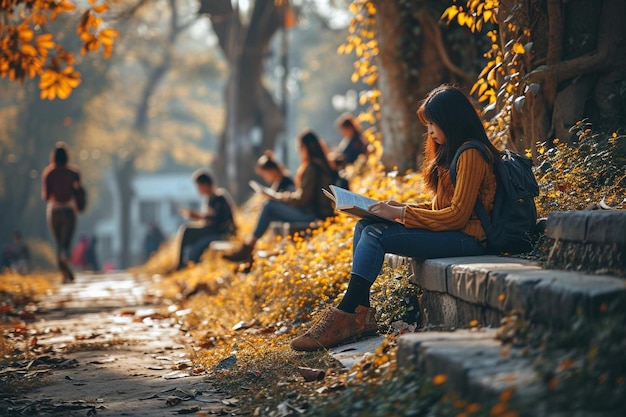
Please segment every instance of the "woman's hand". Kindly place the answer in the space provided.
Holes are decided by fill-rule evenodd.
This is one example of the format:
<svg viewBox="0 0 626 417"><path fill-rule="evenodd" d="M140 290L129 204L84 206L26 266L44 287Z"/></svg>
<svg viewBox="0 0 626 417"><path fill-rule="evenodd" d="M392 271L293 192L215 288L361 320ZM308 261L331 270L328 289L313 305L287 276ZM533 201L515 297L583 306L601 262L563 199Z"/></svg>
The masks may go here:
<svg viewBox="0 0 626 417"><path fill-rule="evenodd" d="M394 201L389 201L385 202L379 202L372 205L368 208L371 212L383 217L403 223L404 204L399 203Z"/></svg>

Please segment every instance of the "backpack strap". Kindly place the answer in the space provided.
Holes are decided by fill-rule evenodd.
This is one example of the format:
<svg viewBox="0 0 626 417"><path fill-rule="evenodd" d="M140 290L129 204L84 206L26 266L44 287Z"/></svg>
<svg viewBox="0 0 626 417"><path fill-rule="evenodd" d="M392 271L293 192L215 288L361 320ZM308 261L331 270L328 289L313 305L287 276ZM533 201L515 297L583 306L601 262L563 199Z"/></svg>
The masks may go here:
<svg viewBox="0 0 626 417"><path fill-rule="evenodd" d="M491 154L483 143L476 141L469 141L460 146L455 155L450 165L450 176L453 185L456 185L457 167L458 159L463 151L471 148L478 149L483 157L488 162L492 162L493 159ZM492 235L493 227L485 208L483 205L479 195L478 194L475 204L474 209L480 221L487 236Z"/></svg>

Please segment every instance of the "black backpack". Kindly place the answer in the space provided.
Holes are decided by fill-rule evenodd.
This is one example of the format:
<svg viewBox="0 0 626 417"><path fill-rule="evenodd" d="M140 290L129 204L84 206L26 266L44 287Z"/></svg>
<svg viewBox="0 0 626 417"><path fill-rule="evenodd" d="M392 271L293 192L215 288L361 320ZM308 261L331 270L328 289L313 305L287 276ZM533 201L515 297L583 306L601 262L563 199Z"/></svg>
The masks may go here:
<svg viewBox="0 0 626 417"><path fill-rule="evenodd" d="M489 252L497 254L503 253L516 254L531 251L533 247L532 236L536 224L537 214L534 198L539 194L538 184L532 171L533 160L506 149L499 160L494 162L494 171L497 185L493 208L490 219L479 197L475 203L475 212L480 220L487 237L487 247ZM463 151L470 148L477 148L488 162L493 158L485 145L475 140L462 145L456 153L450 166L451 183L456 184L456 166L458 158Z"/></svg>

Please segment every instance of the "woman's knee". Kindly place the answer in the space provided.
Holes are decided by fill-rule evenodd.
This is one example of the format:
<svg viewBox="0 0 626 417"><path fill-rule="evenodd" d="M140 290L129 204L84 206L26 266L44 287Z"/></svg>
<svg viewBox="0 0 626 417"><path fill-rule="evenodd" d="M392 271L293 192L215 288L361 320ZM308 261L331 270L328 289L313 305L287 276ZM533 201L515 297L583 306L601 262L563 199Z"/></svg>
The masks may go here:
<svg viewBox="0 0 626 417"><path fill-rule="evenodd" d="M385 230L389 227L383 223L368 223L362 230L362 236L366 236L370 238L373 238L378 240L384 236Z"/></svg>

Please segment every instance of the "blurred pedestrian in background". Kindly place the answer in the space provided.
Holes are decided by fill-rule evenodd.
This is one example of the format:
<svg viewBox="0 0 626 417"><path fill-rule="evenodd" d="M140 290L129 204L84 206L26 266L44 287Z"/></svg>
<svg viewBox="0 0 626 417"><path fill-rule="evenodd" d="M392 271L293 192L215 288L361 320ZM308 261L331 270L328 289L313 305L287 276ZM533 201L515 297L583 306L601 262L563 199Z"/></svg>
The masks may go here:
<svg viewBox="0 0 626 417"><path fill-rule="evenodd" d="M82 190L79 171L76 167L69 165L69 157L67 145L62 142L58 142L51 152L49 165L44 168L42 175L42 197L47 203L46 215L48 224L56 246L57 265L63 276L63 283L74 281L74 274L69 266L71 242L76 228L78 206L75 198Z"/></svg>

